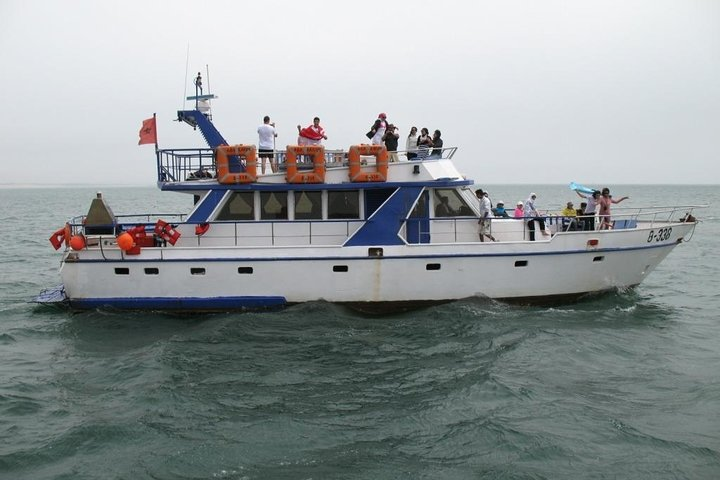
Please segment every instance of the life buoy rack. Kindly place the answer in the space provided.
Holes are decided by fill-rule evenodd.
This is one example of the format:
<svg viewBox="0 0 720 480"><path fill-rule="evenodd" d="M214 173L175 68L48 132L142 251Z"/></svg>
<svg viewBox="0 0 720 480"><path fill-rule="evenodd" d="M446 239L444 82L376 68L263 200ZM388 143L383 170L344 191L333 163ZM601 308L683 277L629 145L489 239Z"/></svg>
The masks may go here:
<svg viewBox="0 0 720 480"><path fill-rule="evenodd" d="M49 240L56 251L58 250L64 242L66 247L69 245L72 234L70 224L66 223L64 227L59 229L50 236Z"/></svg>
<svg viewBox="0 0 720 480"><path fill-rule="evenodd" d="M257 162L256 149L254 145L245 145L241 144L231 146L223 145L216 147L216 159L217 179L220 184L239 184L252 183L257 181ZM245 157L245 172L240 172L234 173L230 172L230 156Z"/></svg>
<svg viewBox="0 0 720 480"><path fill-rule="evenodd" d="M351 146L348 153L349 176L351 182L386 182L388 173L388 153L385 145L377 145L361 144ZM375 171L366 172L362 170L361 160L361 156L375 156Z"/></svg>
<svg viewBox="0 0 720 480"><path fill-rule="evenodd" d="M168 223L164 221L159 219L156 223L154 229L154 233L160 238L168 242L172 245L174 245L180 237L181 235L173 226Z"/></svg>
<svg viewBox="0 0 720 480"><path fill-rule="evenodd" d="M293 184L304 183L324 183L326 170L325 161L325 151L323 145L288 145L286 152L286 181ZM298 171L297 158L298 155L307 155L312 157L313 171Z"/></svg>

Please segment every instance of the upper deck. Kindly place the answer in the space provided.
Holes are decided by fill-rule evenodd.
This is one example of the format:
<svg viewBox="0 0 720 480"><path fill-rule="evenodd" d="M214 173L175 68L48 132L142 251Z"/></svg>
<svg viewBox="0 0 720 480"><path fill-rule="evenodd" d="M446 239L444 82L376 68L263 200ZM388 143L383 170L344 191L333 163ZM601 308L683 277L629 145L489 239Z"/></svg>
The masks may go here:
<svg viewBox="0 0 720 480"><path fill-rule="evenodd" d="M202 191L219 189L260 190L272 190L280 188L287 190L302 188L303 190L345 188L351 185L355 188L384 188L397 184L434 184L473 185L472 181L465 178L456 168L452 160L458 147L442 148L439 154L432 155L420 160L405 161L405 152L397 152L402 161L388 163L387 179L383 182L351 182L350 169L348 162L348 150L328 150L324 151L325 165L324 181L318 184L300 183L293 184L287 181L287 150L278 150L274 153L278 168L276 173L267 165L265 174L260 173L260 159L258 159L258 173L256 181L242 184L223 184L217 181L218 170L216 150L208 148L184 149L162 149L157 151L157 184L162 190L181 191ZM361 170L370 173L376 169L375 156L363 156ZM312 163L298 161L297 166L299 171L311 171L313 167Z"/></svg>

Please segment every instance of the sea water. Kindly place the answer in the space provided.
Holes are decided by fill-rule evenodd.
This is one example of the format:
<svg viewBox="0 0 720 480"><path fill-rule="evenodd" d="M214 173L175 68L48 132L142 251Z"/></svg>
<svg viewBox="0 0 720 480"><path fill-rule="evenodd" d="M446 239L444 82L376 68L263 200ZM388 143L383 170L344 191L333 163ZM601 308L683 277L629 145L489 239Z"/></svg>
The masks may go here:
<svg viewBox="0 0 720 480"><path fill-rule="evenodd" d="M394 316L368 317L322 301L269 312L198 315L104 311L72 313L28 303L41 289L58 284L59 253L53 251L47 238L71 216L85 213L96 191L90 188L0 188L0 268L0 478L63 479L196 479L216 478L239 479L720 479L720 302L718 295L720 221L715 211L720 199L717 186L611 186L614 195L632 197L621 205L710 204L714 207L694 212L700 223L690 241L677 247L640 287L557 308L518 307L476 298ZM102 192L116 214L188 211L192 197L145 188L107 188ZM502 199L508 208L535 191L539 209L560 208L567 200L581 200L565 186L482 185L495 201ZM479 284L495 279L478 275Z"/></svg>

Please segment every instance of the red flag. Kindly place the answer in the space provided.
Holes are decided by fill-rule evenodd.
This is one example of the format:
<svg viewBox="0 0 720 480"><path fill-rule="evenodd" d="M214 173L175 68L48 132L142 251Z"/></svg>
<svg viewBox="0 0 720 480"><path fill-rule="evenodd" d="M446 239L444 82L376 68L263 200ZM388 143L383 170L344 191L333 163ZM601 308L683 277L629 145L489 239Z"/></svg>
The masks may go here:
<svg viewBox="0 0 720 480"><path fill-rule="evenodd" d="M155 117L143 120L142 126L139 132L139 140L138 145L147 144L157 143L156 121Z"/></svg>

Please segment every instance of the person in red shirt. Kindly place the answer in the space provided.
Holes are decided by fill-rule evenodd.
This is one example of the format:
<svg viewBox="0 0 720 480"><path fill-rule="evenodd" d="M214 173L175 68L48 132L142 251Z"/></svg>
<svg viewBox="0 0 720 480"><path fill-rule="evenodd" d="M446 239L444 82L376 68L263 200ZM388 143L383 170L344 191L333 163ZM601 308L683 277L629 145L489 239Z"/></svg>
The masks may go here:
<svg viewBox="0 0 720 480"><path fill-rule="evenodd" d="M323 140L327 140L327 137L323 128L320 124L320 120L318 116L313 119L313 124L303 129L300 124L297 127L299 134L298 144L303 145L312 145L321 144Z"/></svg>

